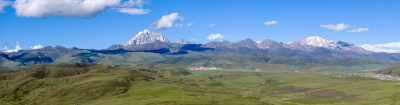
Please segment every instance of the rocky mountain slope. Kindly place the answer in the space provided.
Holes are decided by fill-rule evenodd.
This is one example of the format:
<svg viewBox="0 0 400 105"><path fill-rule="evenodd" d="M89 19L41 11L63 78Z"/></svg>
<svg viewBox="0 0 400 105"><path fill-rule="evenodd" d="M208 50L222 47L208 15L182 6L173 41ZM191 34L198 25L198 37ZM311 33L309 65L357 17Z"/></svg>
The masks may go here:
<svg viewBox="0 0 400 105"><path fill-rule="evenodd" d="M371 52L364 49L351 43L349 43L341 41L336 41L324 39L318 36L313 36L306 38L307 39L291 42L290 42L283 44L284 47L295 50L299 50L304 51L311 52L317 48L324 48L328 49L332 51L345 52L359 53L363 54L367 54L371 53Z"/></svg>
<svg viewBox="0 0 400 105"><path fill-rule="evenodd" d="M137 34L130 40L125 44L122 46L124 46L141 45L153 43L157 41L168 43L170 43L170 42L165 36L160 33L154 32L150 32L150 31L146 29L147 30L142 31Z"/></svg>

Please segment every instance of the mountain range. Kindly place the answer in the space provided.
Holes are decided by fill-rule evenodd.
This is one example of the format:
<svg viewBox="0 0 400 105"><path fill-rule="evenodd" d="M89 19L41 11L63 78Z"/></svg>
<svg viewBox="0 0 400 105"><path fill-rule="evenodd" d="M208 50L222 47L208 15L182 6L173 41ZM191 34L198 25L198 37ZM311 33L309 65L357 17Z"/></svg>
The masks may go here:
<svg viewBox="0 0 400 105"><path fill-rule="evenodd" d="M200 45L203 47L208 48L225 48L239 50L242 48L251 49L275 50L285 49L296 50L300 51L311 52L323 49L331 51L348 53L371 54L371 52L353 44L341 41L336 41L324 39L318 36L312 36L302 40L285 43L275 41L267 39L268 40L254 42L254 41L250 39L246 39L235 43L227 41L215 41ZM125 49L126 50L153 50L163 48L172 49L176 49L170 51L176 51L177 48L172 47L183 47L179 45L192 44L196 44L192 41L188 41L181 38L175 43L171 43L165 36L160 33L154 32L150 32L149 30L145 30L138 33L130 40L126 44L120 45L116 45L110 46L107 50Z"/></svg>
<svg viewBox="0 0 400 105"><path fill-rule="evenodd" d="M176 43L170 42L162 33L152 32L145 30L136 35L126 43L122 45L113 45L105 49L99 50L72 48L66 48L61 46L51 47L45 47L41 49L27 50L22 50L17 52L7 53L0 53L0 67L5 68L10 68L41 63L64 62L89 62L107 64L115 66L123 66L138 65L131 62L145 62L174 64L184 66L196 65L199 66L207 66L228 67L236 65L251 66L258 63L265 64L305 65L311 64L326 65L339 65L350 66L372 64L385 64L394 65L400 63L400 54L392 53L374 53L348 42L328 40L317 36L312 36L305 39L286 43L278 42L273 40L255 41L249 39L245 39L237 42L223 41L214 41L203 44L197 44L193 41L188 41L180 38Z"/></svg>
<svg viewBox="0 0 400 105"><path fill-rule="evenodd" d="M258 41L256 42L250 39L245 39L237 42L223 41L214 41L203 44L195 44L192 40L191 42L181 39L179 39L176 43L172 43L160 33L154 32L150 32L146 30L137 34L127 43L123 45L113 45L105 50L116 50L120 49L132 51L157 50L163 49L164 53L173 54L186 54L190 51L203 51L207 48L209 53L214 54L236 53L247 54L275 54L281 56L292 56L315 57L323 57L321 58L332 57L338 55L346 57L357 56L372 56L380 58L380 55L385 55L387 57L385 59L389 59L387 56L398 55L398 54L379 53L375 53L364 49L351 43L340 41L327 40L318 36L312 36L305 39L291 42L283 43L268 39L263 41Z"/></svg>

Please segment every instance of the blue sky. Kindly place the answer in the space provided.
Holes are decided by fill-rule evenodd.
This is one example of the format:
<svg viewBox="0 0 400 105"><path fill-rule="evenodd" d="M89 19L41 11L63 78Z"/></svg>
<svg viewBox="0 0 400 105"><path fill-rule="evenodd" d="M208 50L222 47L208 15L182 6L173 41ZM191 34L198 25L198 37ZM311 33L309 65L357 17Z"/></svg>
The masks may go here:
<svg viewBox="0 0 400 105"><path fill-rule="evenodd" d="M43 15L44 12L38 11L27 11L23 6L30 6L26 5L15 6L17 1L13 0L10 5L2 7L3 11L0 14L0 47L4 47L8 43L9 47L17 42L24 48L28 48L38 44L45 46L51 46L60 45L68 47L75 47L87 49L103 49L114 44L124 44L137 33L149 28L154 23L162 17L176 12L183 20L174 22L172 27L161 29L156 29L152 28L151 31L159 32L165 35L170 41L174 42L181 38L189 40L194 40L199 43L205 43L210 41L219 40L237 41L249 38L258 41L266 39L271 39L281 42L285 42L305 39L310 36L320 36L326 39L333 40L339 40L353 43L357 45L361 45L365 44L373 46L379 44L393 43L400 42L400 0L145 0L143 5L134 4L127 6L107 6L103 9L96 10L85 12L85 10L77 10L77 12L61 14L58 12L47 12ZM118 8L134 8L147 10L130 14L121 12ZM206 38L211 34L220 34L223 38L211 40ZM269 25L263 23L275 21L278 23ZM361 29L362 32L347 32L356 29ZM112 0L123 3L128 1ZM21 1L36 1L34 0L18 0ZM210 28L209 24L216 24ZM343 26L338 26L341 22ZM189 22L193 24L188 26ZM180 23L182 26L178 27Z"/></svg>

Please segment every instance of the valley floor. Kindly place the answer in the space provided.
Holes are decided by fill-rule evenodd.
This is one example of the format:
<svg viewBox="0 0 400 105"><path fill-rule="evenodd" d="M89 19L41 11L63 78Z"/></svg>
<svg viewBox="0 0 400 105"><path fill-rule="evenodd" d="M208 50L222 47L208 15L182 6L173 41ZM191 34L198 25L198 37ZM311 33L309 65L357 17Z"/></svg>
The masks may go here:
<svg viewBox="0 0 400 105"><path fill-rule="evenodd" d="M182 77L176 77L164 78L150 83L146 82L140 82L134 83L131 89L127 92L118 96L94 101L86 104L96 105L101 104L106 105L115 104L119 105L142 104L219 104L245 105L266 104L304 105L305 104L318 104L347 105L352 104L359 105L400 104L400 81L386 81L374 79L368 77L350 76L335 77L335 75L330 75L315 73L289 72L278 72L274 71L262 72L256 72L248 70L236 71L191 71L194 75Z"/></svg>
<svg viewBox="0 0 400 105"><path fill-rule="evenodd" d="M233 105L263 105L267 104L282 105L307 105L311 104L338 105L392 105L400 104L400 81L381 80L369 77L365 77L358 75L347 75L344 73L312 73L312 72L261 70L260 71L235 69L213 70L190 70L191 75L182 71L164 72L164 68L177 69L173 67L165 66L158 69L154 69L155 73L160 73L160 75L152 74L151 70L147 71L139 69L127 68L116 68L105 66L93 66L88 73L63 77L67 75L55 74L45 78L37 79L31 78L25 81L23 78L18 79L18 73L12 75L17 79L6 79L0 82L0 92L10 92L14 87L18 87L15 93L6 94L1 93L0 104L5 105L35 104L54 105L151 105L218 105L216 104L224 105L228 104ZM12 85L14 82L21 85ZM27 71L24 75L31 72ZM79 71L82 69L75 69Z"/></svg>

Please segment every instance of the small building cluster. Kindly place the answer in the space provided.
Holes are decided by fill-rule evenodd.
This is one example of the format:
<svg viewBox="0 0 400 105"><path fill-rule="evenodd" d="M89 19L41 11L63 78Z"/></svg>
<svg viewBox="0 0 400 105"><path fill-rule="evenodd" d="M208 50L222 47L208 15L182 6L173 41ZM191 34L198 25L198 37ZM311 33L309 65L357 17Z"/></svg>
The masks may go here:
<svg viewBox="0 0 400 105"><path fill-rule="evenodd" d="M213 67L189 67L189 70L223 70L221 68Z"/></svg>
<svg viewBox="0 0 400 105"><path fill-rule="evenodd" d="M362 73L364 74L360 76L365 77L370 77L375 78L381 80L400 80L400 77L396 77L391 75L378 74L368 73Z"/></svg>
<svg viewBox="0 0 400 105"><path fill-rule="evenodd" d="M342 78L353 77L355 76L360 77L373 78L381 80L387 80L400 81L400 77L396 76L382 74L368 73L352 73L354 74L350 74L336 75L332 75L333 78ZM328 75L327 73L326 75Z"/></svg>

